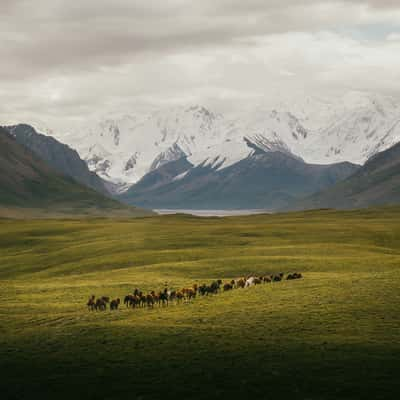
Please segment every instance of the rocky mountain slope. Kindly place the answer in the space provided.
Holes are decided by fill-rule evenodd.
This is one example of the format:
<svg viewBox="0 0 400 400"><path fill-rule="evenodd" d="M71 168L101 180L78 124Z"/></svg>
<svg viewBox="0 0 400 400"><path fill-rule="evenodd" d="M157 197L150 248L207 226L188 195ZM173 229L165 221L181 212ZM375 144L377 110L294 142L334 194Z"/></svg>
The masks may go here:
<svg viewBox="0 0 400 400"><path fill-rule="evenodd" d="M16 141L29 149L53 168L61 174L71 177L81 184L91 188L105 195L110 195L103 180L95 173L90 171L85 161L82 160L77 152L66 145L61 143L52 137L40 134L31 126L23 124L7 127L6 128L16 140Z"/></svg>
<svg viewBox="0 0 400 400"><path fill-rule="evenodd" d="M327 208L341 208L345 209L369 207L369 206L399 204L400 202L400 143L388 149L379 153L368 160L366 164L355 173L342 182L340 182L324 191L320 192L300 201L292 203L288 208L297 210L304 209Z"/></svg>
<svg viewBox="0 0 400 400"><path fill-rule="evenodd" d="M293 199L302 197L320 190L329 186L353 173L358 167L349 163L342 163L331 165L316 165L308 164L296 157L287 153L279 151L267 151L257 148L251 155L242 160L223 169L219 168L218 162L210 164L204 163L194 166L185 158L168 163L147 174L127 191L121 195L121 199L126 202L152 208L184 208L207 209L236 208L258 208L267 209L272 211L290 203Z"/></svg>

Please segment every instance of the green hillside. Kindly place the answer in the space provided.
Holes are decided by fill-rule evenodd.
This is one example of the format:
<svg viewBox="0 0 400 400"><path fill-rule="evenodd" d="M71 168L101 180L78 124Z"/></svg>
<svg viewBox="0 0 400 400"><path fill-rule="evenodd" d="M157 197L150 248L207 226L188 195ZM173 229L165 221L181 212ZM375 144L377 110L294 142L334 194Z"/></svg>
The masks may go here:
<svg viewBox="0 0 400 400"><path fill-rule="evenodd" d="M359 211L326 211L227 218L198 218L186 216L169 216L113 221L104 219L57 221L0 221L0 388L3 398L86 399L212 399L216 398L265 399L396 399L400 364L400 208ZM164 308L90 312L85 307L90 294L122 297L137 287L145 291L162 289L166 281L170 288L180 288L217 279L227 280L250 274L265 274L296 271L303 273L304 279L263 285L219 294Z"/></svg>
<svg viewBox="0 0 400 400"><path fill-rule="evenodd" d="M60 175L50 168L46 163L39 159L23 146L17 143L4 129L0 128L0 216L36 215L73 214L87 215L99 213L103 214L116 212L127 215L143 215L150 214L145 211L124 206L114 200L103 196L95 191L77 183L71 178Z"/></svg>

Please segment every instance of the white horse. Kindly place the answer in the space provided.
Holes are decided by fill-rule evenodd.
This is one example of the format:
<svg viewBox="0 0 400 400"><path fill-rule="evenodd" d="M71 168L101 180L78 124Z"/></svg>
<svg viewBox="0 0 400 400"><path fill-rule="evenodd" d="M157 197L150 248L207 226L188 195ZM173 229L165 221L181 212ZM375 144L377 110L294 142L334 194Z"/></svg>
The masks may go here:
<svg viewBox="0 0 400 400"><path fill-rule="evenodd" d="M253 277L251 277L247 279L245 283L245 288L255 285L255 279L257 278Z"/></svg>

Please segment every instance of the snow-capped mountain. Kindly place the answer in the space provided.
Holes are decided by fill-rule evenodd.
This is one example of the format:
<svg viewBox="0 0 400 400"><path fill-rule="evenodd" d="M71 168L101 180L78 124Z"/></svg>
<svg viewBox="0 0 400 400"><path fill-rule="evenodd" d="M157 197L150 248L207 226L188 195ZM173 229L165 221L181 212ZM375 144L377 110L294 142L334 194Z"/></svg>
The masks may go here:
<svg viewBox="0 0 400 400"><path fill-rule="evenodd" d="M309 163L328 164L347 161L362 164L372 155L400 141L400 107L390 98L353 92L335 101L311 97L289 102L278 102L276 107L260 106L241 110L234 113L220 113L201 106L180 107L158 110L145 114L133 114L91 123L68 134L56 133L57 138L75 148L91 169L105 179L117 184L124 189L140 180L143 176L168 162L185 157L194 166L202 165L222 169L230 166L257 152L278 151L296 156Z"/></svg>
<svg viewBox="0 0 400 400"><path fill-rule="evenodd" d="M327 163L347 160L361 165L372 156L392 146L400 141L400 108L393 99L381 96L360 96L355 93L350 93L342 99L339 105L321 127L312 132L308 148L301 154L305 160L317 163Z"/></svg>
<svg viewBox="0 0 400 400"><path fill-rule="evenodd" d="M129 185L135 183L147 173L170 161L185 157L194 165L213 165L219 168L225 168L245 158L257 149L265 151L279 151L296 154L295 150L304 146L307 132L297 119L288 112L268 111L246 118L228 119L222 115L198 106L157 111L145 116L126 116L116 119L103 121L96 125L81 129L69 135L56 135L59 139L76 148L88 164L90 169L106 179L118 184Z"/></svg>

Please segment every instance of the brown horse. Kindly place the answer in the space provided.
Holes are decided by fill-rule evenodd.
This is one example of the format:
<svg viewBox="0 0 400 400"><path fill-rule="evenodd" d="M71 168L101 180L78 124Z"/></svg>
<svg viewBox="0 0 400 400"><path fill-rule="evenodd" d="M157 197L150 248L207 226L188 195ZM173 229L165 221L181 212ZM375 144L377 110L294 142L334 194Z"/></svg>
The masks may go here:
<svg viewBox="0 0 400 400"><path fill-rule="evenodd" d="M224 283L223 290L224 291L229 291L233 289L233 287L231 283L226 283L225 285Z"/></svg>
<svg viewBox="0 0 400 400"><path fill-rule="evenodd" d="M190 289L185 289L181 291L184 293L184 294L187 300L189 300L189 301L195 298L196 297L196 293L194 289L188 288Z"/></svg>
<svg viewBox="0 0 400 400"><path fill-rule="evenodd" d="M183 292L182 294L182 291L178 291L176 294L176 297L177 303L183 302L181 301L183 300L185 296Z"/></svg>
<svg viewBox="0 0 400 400"><path fill-rule="evenodd" d="M95 295L92 295L89 299L87 303L87 308L88 306L89 311L94 311L96 302L95 301Z"/></svg>
<svg viewBox="0 0 400 400"><path fill-rule="evenodd" d="M152 294L147 294L145 297L147 306L153 308L154 306L155 300Z"/></svg>
<svg viewBox="0 0 400 400"><path fill-rule="evenodd" d="M126 295L124 298L124 305L125 303L126 307L130 307L132 304L132 299L135 297L132 295Z"/></svg>
<svg viewBox="0 0 400 400"><path fill-rule="evenodd" d="M302 274L300 273L292 273L294 274L289 274L286 279L289 280L300 279L302 278Z"/></svg>
<svg viewBox="0 0 400 400"><path fill-rule="evenodd" d="M119 298L112 300L110 303L110 310L117 310L120 304L120 299Z"/></svg>
<svg viewBox="0 0 400 400"><path fill-rule="evenodd" d="M95 306L96 311L105 311L107 308L107 303L101 298L97 299Z"/></svg>
<svg viewBox="0 0 400 400"><path fill-rule="evenodd" d="M246 283L245 279L242 278L238 280L237 283L237 287L240 288L244 288Z"/></svg>

